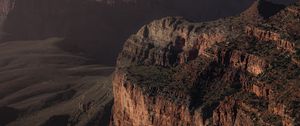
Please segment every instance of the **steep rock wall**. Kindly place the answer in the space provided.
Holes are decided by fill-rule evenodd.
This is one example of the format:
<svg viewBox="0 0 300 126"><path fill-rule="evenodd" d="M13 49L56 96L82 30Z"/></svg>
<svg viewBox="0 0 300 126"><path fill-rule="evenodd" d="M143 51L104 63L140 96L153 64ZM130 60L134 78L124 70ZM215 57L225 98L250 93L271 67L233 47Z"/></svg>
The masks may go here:
<svg viewBox="0 0 300 126"><path fill-rule="evenodd" d="M132 35L125 43L123 50L119 56L118 65L135 63L136 64L153 64L165 66L172 66L184 63L188 61L192 60L206 52L204 50L208 48L212 45L219 42L223 42L227 38L228 34L229 27L222 25L223 21L219 21L213 22L208 25L202 24L190 23L185 20L181 18L176 18L168 17L161 20L154 21L148 25L145 25L136 35Z"/></svg>
<svg viewBox="0 0 300 126"><path fill-rule="evenodd" d="M270 42L275 42L278 48L282 48L287 51L291 52L295 52L295 43L292 42L286 39L281 37L282 35L278 33L272 31L261 29L260 28L247 26L245 29L245 31L248 35L256 37L259 40Z"/></svg>
<svg viewBox="0 0 300 126"><path fill-rule="evenodd" d="M242 69L240 70L246 71L256 76L264 72L264 70L268 67L268 63L261 57L251 54L246 53L239 50L226 49L222 48L213 48L214 52L212 53L213 57L216 57L219 63L226 65L229 65L237 69Z"/></svg>
<svg viewBox="0 0 300 126"><path fill-rule="evenodd" d="M299 80L299 72L300 68L294 63L295 49L294 40L288 40L280 35L287 33L284 25L278 25L276 32L266 28L248 27L253 25L257 26L261 24L266 24L274 29L269 21L246 22L243 18L237 17L231 17L211 22L199 23L191 23L181 18L172 17L168 17L160 20L156 20L145 26L126 41L122 50L118 58L116 71L113 84L115 101L111 123L112 126L117 125L133 126L146 125L162 125L166 126L181 125L203 126L207 125L230 126L281 125L291 126L299 124L300 114L297 114L299 101L297 92L300 88L296 84ZM282 75L285 71L287 75Z"/></svg>
<svg viewBox="0 0 300 126"><path fill-rule="evenodd" d="M155 126L162 125L168 126L177 125L203 125L203 121L202 116L197 113L190 113L188 103L185 103L185 101L179 101L176 103L167 100L161 96L154 96L148 95L144 93L143 89L138 86L135 86L134 82L130 80L126 77L128 75L123 72L117 71L113 80L114 92L115 99L113 111L113 118L112 125L115 126L134 125L132 126L147 125L151 125Z"/></svg>

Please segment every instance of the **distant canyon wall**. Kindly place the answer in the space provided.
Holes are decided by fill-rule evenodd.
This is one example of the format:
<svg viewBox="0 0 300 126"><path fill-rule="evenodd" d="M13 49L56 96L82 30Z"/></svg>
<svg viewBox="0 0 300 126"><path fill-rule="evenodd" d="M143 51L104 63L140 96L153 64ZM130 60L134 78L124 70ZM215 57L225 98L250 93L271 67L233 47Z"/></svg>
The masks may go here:
<svg viewBox="0 0 300 126"><path fill-rule="evenodd" d="M16 40L21 40L44 39L50 37L62 37L66 38L65 42L60 45L68 51L80 52L84 53L94 58L101 63L113 65L118 52L121 48L123 43L130 34L134 33L143 25L155 19L167 16L182 16L190 20L197 21L210 20L237 14L242 11L250 5L251 1L246 0L240 1L236 0L232 0L228 2L205 0L207 1L189 0L185 1L177 0L107 0L71 0L1 0L2 3L1 12L7 18L2 18L3 22L3 27L1 28L2 38L0 42ZM211 8L206 8L209 6L215 6Z"/></svg>

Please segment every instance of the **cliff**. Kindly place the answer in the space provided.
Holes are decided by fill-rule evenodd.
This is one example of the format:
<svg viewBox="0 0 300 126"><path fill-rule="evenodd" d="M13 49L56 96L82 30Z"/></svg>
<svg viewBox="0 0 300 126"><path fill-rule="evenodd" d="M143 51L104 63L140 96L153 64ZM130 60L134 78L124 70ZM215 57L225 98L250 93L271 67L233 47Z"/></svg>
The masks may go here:
<svg viewBox="0 0 300 126"><path fill-rule="evenodd" d="M154 21L143 27L126 41L118 58L116 71L113 80L114 103L111 120L111 126L139 126L143 125L156 126L200 126L204 125L227 126L281 125L292 126L300 124L299 105L300 101L299 96L300 67L298 63L300 59L299 51L299 34L295 34L295 29L288 29L288 25L299 25L299 2L284 8L278 10L267 17L254 21L245 21L245 13L238 17L230 17L210 22L192 23L179 17L169 17ZM290 24L280 24L286 21ZM286 14L290 17L283 19ZM265 2L262 6L266 6Z"/></svg>

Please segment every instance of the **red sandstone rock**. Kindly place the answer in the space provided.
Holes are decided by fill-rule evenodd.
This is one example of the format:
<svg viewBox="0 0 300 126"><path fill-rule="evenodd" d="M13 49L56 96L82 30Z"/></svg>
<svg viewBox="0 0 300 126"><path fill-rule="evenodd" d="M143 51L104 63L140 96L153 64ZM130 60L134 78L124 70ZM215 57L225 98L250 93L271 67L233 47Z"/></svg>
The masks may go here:
<svg viewBox="0 0 300 126"><path fill-rule="evenodd" d="M280 34L275 32L269 31L266 30L253 27L252 28L248 26L246 26L245 31L248 35L256 37L259 40L264 41L275 42L278 48L282 48L286 50L287 51L291 52L295 52L295 44L289 41L284 38L282 38Z"/></svg>
<svg viewBox="0 0 300 126"><path fill-rule="evenodd" d="M299 100L299 68L296 52L297 48L297 36L290 34L286 26L278 24L280 15L292 15L291 19L285 19L286 22L300 23L298 20L289 21L298 16L299 5L292 5L291 9L285 9L274 16L272 21L260 19L252 22L244 21L246 12L239 17L233 17L205 23L191 23L181 18L167 17L144 26L138 33L131 36L126 42L123 49L118 58L116 71L113 81L114 94L115 98L111 126L139 126L143 125L152 126L202 126L206 125L225 126L283 125L287 126L300 125ZM269 28L260 26L266 24Z"/></svg>

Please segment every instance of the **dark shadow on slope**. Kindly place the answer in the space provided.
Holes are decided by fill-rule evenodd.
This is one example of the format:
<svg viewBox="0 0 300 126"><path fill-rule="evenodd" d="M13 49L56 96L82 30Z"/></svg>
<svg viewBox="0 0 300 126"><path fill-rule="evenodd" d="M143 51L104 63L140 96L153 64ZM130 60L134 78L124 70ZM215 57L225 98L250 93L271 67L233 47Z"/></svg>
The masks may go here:
<svg viewBox="0 0 300 126"><path fill-rule="evenodd" d="M97 115L92 119L89 121L87 125L90 126L108 126L110 122L111 112L112 112L113 100L111 101L107 104L105 105L103 113L98 113L98 115Z"/></svg>
<svg viewBox="0 0 300 126"><path fill-rule="evenodd" d="M264 0L260 0L259 3L258 9L261 16L266 19L276 14L280 11L286 7L285 5L277 4Z"/></svg>
<svg viewBox="0 0 300 126"><path fill-rule="evenodd" d="M45 123L40 126L66 126L68 125L68 121L70 117L69 115L57 115L50 117Z"/></svg>
<svg viewBox="0 0 300 126"><path fill-rule="evenodd" d="M3 126L17 119L20 113L20 111L16 109L9 107L0 107L0 126Z"/></svg>
<svg viewBox="0 0 300 126"><path fill-rule="evenodd" d="M191 95L192 99L190 106L191 111L192 110L201 108L203 113L203 116L202 114L204 120L209 118L213 116L213 110L218 107L220 101L224 100L225 98L226 97L234 94L240 91L241 87L240 77L242 72L239 70L230 67L230 66L221 64L216 62L212 62L200 76L198 77L197 84L192 88L193 90L190 95ZM230 57L226 58L230 60ZM226 59L225 62L227 61Z"/></svg>
<svg viewBox="0 0 300 126"><path fill-rule="evenodd" d="M53 96L46 99L45 100L44 104L42 108L46 108L59 103L65 101L70 100L76 93L76 91L71 89L72 90L68 90L57 94Z"/></svg>

